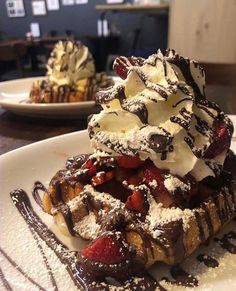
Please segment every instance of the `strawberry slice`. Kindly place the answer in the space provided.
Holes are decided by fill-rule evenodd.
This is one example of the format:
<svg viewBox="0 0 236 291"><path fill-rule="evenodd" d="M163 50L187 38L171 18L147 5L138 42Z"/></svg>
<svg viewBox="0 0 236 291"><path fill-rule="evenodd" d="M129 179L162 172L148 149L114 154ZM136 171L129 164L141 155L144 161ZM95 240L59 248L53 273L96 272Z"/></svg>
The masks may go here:
<svg viewBox="0 0 236 291"><path fill-rule="evenodd" d="M94 276L99 278L106 277L111 277L116 279L120 281L124 281L134 275L140 273L144 271L146 261L139 255L133 247L128 244L123 233L119 231L112 232L106 232L88 246L80 251L78 255L78 259L82 265L88 272Z"/></svg>
<svg viewBox="0 0 236 291"><path fill-rule="evenodd" d="M230 132L229 127L224 121L225 120L218 120L213 123L213 125L214 135L212 144L209 147L205 153L204 157L210 159L215 157L221 153L225 150L229 148L230 144L231 136Z"/></svg>
<svg viewBox="0 0 236 291"><path fill-rule="evenodd" d="M140 167L144 162L137 157L133 156L118 156L117 159L118 166L124 168L128 168L132 169Z"/></svg>
<svg viewBox="0 0 236 291"><path fill-rule="evenodd" d="M92 177L91 182L93 186L101 185L102 184L110 180L114 177L114 172L112 171L108 171L110 172L99 172L94 176Z"/></svg>
<svg viewBox="0 0 236 291"><path fill-rule="evenodd" d="M133 66L142 66L145 59L144 59L140 57L127 57L121 56L117 58L116 58L113 65L113 68L117 75L119 75L122 79L126 79L128 74L129 69Z"/></svg>
<svg viewBox="0 0 236 291"><path fill-rule="evenodd" d="M164 184L164 177L165 171L162 170L156 167L154 164L149 163L147 164L146 164L143 170L143 173L144 181L150 188L152 194L157 203L162 203L164 208L165 207L167 208L170 207L174 204L174 196L172 196L166 188ZM149 186L156 183L156 187Z"/></svg>
<svg viewBox="0 0 236 291"><path fill-rule="evenodd" d="M133 191L132 195L128 197L128 198L125 204L125 207L130 210L136 211L143 214L146 214L147 210L147 205L145 197L145 195L142 191L136 190L134 191Z"/></svg>
<svg viewBox="0 0 236 291"><path fill-rule="evenodd" d="M83 169L88 169L88 174L90 178L92 177L96 174L97 170L97 168L92 161L93 160L89 160L83 165Z"/></svg>
<svg viewBox="0 0 236 291"><path fill-rule="evenodd" d="M81 250L81 254L84 259L95 262L102 263L107 265L114 264L118 264L126 259L126 253L123 249L115 234L111 233L100 237L85 248Z"/></svg>
<svg viewBox="0 0 236 291"><path fill-rule="evenodd" d="M144 178L147 183L151 183L154 179L155 180L157 181L157 185L159 185L159 184L164 186L164 182L163 184L164 179L163 174L161 169L157 168L154 164L150 163L146 163L143 169L143 174Z"/></svg>
<svg viewBox="0 0 236 291"><path fill-rule="evenodd" d="M192 176L188 175L182 178L168 174L167 171L159 169L153 164L150 163L145 165L143 172L144 181L150 188L152 194L157 203L162 203L163 207L167 208L172 207L179 207L183 209L189 207L190 201L195 197L198 192L197 184L195 180ZM185 190L177 187L173 191L169 192L169 190L165 186L166 173L173 178L179 180L179 182L185 184L186 188ZM155 187L152 185L156 185Z"/></svg>

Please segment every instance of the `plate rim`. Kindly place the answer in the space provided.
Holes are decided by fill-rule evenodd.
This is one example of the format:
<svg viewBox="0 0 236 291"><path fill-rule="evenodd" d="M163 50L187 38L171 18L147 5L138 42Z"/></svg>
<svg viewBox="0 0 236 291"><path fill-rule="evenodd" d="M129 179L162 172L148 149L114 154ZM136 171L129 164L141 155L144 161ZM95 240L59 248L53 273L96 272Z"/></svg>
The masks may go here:
<svg viewBox="0 0 236 291"><path fill-rule="evenodd" d="M63 134L56 136L48 138L38 141L34 142L30 144L26 145L23 146L0 155L0 164L2 160L8 158L8 156L14 155L26 150L29 148L33 148L32 149L39 147L42 144L44 144L48 142L56 142L61 140L64 138L73 138L73 136L80 135L84 135L88 134L88 130L86 129L82 130L81 130Z"/></svg>
<svg viewBox="0 0 236 291"><path fill-rule="evenodd" d="M25 82L33 82L41 79L45 79L45 76L40 76L38 77L33 77L23 78L6 81L0 82L0 106L4 109L20 115L33 117L50 118L80 118L87 115L91 113L95 113L98 111L99 107L94 100L83 101L79 102L68 102L43 104L37 103L21 103L20 101L25 99L25 96L20 97L18 100L14 100L17 96L12 93L11 96L4 97L1 92L3 92L1 88L5 86L11 86L19 84L21 85ZM28 94L28 91L25 93Z"/></svg>
<svg viewBox="0 0 236 291"><path fill-rule="evenodd" d="M50 145L49 147L51 152L51 146L53 143L62 142L62 144L64 144L66 148L70 148L72 146L71 145L65 138L69 140L70 138L79 140L78 139L77 136L83 136L88 135L88 133L87 129L83 130L82 130L64 134L54 137L45 139L19 148L11 151L0 156L0 165L1 167L1 162L6 159L10 159L10 163L16 154L18 156L20 155L22 151L26 151L30 149L34 152L37 151L37 147L41 147L41 145L45 144L50 143ZM5 193L1 194L4 195L5 195ZM51 178L50 176L49 179Z"/></svg>

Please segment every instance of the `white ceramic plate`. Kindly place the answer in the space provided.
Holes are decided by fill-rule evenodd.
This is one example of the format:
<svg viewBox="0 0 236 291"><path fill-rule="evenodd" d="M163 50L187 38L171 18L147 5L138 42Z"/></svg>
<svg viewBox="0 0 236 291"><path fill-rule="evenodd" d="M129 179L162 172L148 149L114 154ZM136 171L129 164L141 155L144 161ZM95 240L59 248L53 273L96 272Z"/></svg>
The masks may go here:
<svg viewBox="0 0 236 291"><path fill-rule="evenodd" d="M1 170L0 181L1 188L0 219L0 290L5 290L8 283L13 290L40 290L33 282L23 276L19 269L28 274L29 277L46 290L53 290L51 280L45 264L45 260L30 231L25 221L14 206L10 197L10 192L17 188L22 188L30 195L34 182L38 180L47 185L49 181L56 171L64 166L66 159L71 156L89 152L89 140L87 131L82 131L53 138L30 145L8 153L0 157L0 166ZM236 290L236 256L225 251L216 244L212 242L208 247L204 246L183 263L184 269L198 278L200 286L193 290L209 290L220 291L226 288L225 290ZM52 250L49 249L45 243L41 242L41 247L44 251L47 261L56 280L58 290L69 291L77 290L73 282L67 272L64 265L62 265ZM60 234L53 222L52 217L42 212L38 205L31 199L33 207L40 217L56 235L59 239L71 249L75 249L83 245L82 241L75 238L71 239ZM200 252L214 254L219 262L219 267L214 269L205 267L196 261L196 255ZM156 267L152 268L151 273L159 278L167 275L168 271L164 265L160 264ZM3 255L2 250L19 266L17 270L7 258ZM236 222L233 221L224 231L231 229L236 228ZM168 286L168 290L182 290L182 287L173 286ZM236 143L233 142L232 149L236 152Z"/></svg>
<svg viewBox="0 0 236 291"><path fill-rule="evenodd" d="M39 80L45 77L34 77L32 78L25 78L21 79L2 82L0 84L0 105L4 108L17 114L28 116L46 118L80 118L92 113L98 112L99 108L96 106L94 101L77 102L69 103L40 104L27 103L32 85L35 80Z"/></svg>

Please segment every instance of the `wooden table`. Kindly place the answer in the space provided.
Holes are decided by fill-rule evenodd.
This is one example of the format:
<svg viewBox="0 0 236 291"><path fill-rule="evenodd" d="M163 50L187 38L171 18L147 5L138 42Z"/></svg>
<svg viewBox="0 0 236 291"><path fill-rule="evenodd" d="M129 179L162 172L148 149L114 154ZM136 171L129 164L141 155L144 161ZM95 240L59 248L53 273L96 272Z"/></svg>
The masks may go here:
<svg viewBox="0 0 236 291"><path fill-rule="evenodd" d="M44 119L28 117L20 116L14 114L7 111L3 109L0 109L0 154L3 154L7 152L29 144L48 138L67 133L85 129L87 126L87 118L74 120L72 119L59 120L57 119Z"/></svg>
<svg viewBox="0 0 236 291"><path fill-rule="evenodd" d="M59 135L76 131L84 129L87 127L87 119L62 120L48 119L41 119L29 117L18 116L4 110L0 108L0 154L3 154L7 152L18 148L41 140ZM208 86L207 89L208 98L217 102L226 113L231 114L236 114L236 87L218 86Z"/></svg>

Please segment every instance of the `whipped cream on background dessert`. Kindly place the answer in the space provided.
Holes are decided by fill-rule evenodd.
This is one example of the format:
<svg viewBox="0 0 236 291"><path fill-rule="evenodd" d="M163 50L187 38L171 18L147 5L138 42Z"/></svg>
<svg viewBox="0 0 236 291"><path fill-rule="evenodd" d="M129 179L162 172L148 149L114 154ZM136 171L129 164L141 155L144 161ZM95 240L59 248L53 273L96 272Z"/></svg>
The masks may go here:
<svg viewBox="0 0 236 291"><path fill-rule="evenodd" d="M82 101L93 100L95 94L99 89L108 87L114 84L112 78L108 77L105 72L96 73L94 62L93 58L88 48L79 41L60 41L55 45L47 64L47 76L45 80L38 80L34 82L30 94L30 100L34 103L50 103L73 102L78 102Z"/></svg>
<svg viewBox="0 0 236 291"><path fill-rule="evenodd" d="M114 156L121 155L137 156L144 160L150 158L158 168L169 170L174 175L184 176L189 173L199 181L208 176L215 176L221 171L230 143L230 139L222 152L213 157L207 152L213 142L215 121L222 121L228 125L228 136L232 136L233 126L229 118L219 109L217 105L207 100L205 94L205 73L198 63L178 55L172 50L168 50L165 56L159 51L151 56L146 60L140 58L133 62L123 63L123 69L127 70L127 77L124 81L106 90L98 92L96 98L98 103L102 106L103 110L98 114L93 115L88 126L92 146L99 156L102 151ZM115 68L118 63L114 63Z"/></svg>
<svg viewBox="0 0 236 291"><path fill-rule="evenodd" d="M76 84L78 80L92 77L95 73L95 68L93 58L87 47L78 41L59 41L54 48L48 61L47 68L48 71L47 74L51 82L54 82L59 85L71 85Z"/></svg>

